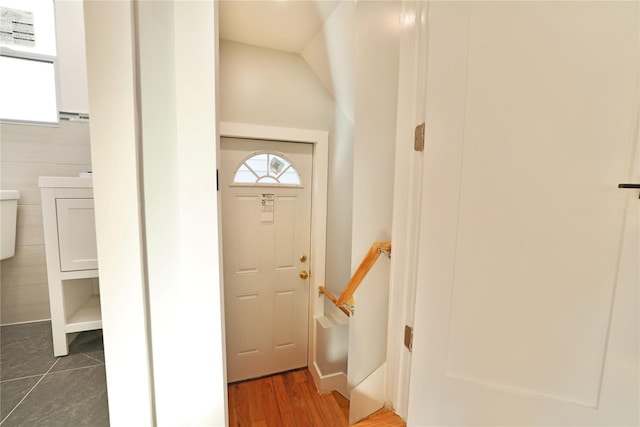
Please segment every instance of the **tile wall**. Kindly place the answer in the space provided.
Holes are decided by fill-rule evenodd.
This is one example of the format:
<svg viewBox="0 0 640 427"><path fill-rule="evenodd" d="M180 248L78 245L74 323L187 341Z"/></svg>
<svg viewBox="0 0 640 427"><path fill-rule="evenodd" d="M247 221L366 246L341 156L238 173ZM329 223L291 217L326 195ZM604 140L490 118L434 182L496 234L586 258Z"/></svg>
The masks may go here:
<svg viewBox="0 0 640 427"><path fill-rule="evenodd" d="M2 325L40 320L50 318L42 217L40 193L38 182L38 176L76 176L81 172L91 170L89 135L89 125L85 122L62 121L59 127L12 124L0 124L0 188L20 191L18 205L16 247L16 256L0 262L0 321Z"/></svg>

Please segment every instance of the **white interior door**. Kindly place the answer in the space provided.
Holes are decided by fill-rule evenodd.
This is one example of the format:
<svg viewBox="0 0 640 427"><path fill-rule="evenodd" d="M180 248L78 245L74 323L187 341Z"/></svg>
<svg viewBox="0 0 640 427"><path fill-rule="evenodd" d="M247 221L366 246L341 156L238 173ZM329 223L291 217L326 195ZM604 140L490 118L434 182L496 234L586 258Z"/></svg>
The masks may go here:
<svg viewBox="0 0 640 427"><path fill-rule="evenodd" d="M639 425L639 270L638 191L617 189L618 182L639 182L638 169L640 2L432 2L430 14L426 138L420 253L408 425Z"/></svg>
<svg viewBox="0 0 640 427"><path fill-rule="evenodd" d="M304 275L309 274L312 150L312 144L252 140L246 139L222 138L221 149L220 189L222 193L223 250L227 365L227 378L229 382L251 378L307 366L309 293L310 279Z"/></svg>

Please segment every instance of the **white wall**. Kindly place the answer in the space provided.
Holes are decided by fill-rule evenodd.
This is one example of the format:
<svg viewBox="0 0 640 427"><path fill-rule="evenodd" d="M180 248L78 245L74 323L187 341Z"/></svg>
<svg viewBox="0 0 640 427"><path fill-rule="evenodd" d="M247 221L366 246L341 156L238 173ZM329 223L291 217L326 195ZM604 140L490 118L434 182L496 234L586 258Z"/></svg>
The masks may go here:
<svg viewBox="0 0 640 427"><path fill-rule="evenodd" d="M89 83L95 170L94 185L104 333L110 420L115 425L225 425L226 391L219 259L218 202L216 183L217 112L216 107L216 4L211 2L160 2L136 4L132 2L89 2L86 6ZM126 29L113 34L111 22L127 23Z"/></svg>
<svg viewBox="0 0 640 427"><path fill-rule="evenodd" d="M351 277L351 251L353 180L353 119L354 115L355 17L355 2L341 2L322 27L302 51L301 55L314 73L333 97L336 105L333 137L330 149L328 216L327 228L329 232L327 244L327 280L326 287L335 295L339 295ZM329 311L333 305L326 299L325 310Z"/></svg>
<svg viewBox="0 0 640 427"><path fill-rule="evenodd" d="M183 331L183 337L190 342L197 343L194 347L197 353L174 358L188 365L186 370L179 375L175 375L175 364L165 366L165 375L172 371L178 380L171 394L172 401L182 404L173 410L174 423L168 418L168 424L219 425L225 423L227 389L224 361L225 351L223 333L224 324L220 256L219 214L216 175L218 136L218 112L216 102L217 36L217 5L211 2L176 2L176 51L177 135L179 143L180 197L180 274L183 282L174 284L172 289L179 302L171 313L161 313L165 316L174 314L176 318L193 319L200 327ZM177 389L192 390L192 394L176 393ZM170 351L170 346L163 351Z"/></svg>
<svg viewBox="0 0 640 427"><path fill-rule="evenodd" d="M180 364L174 360L181 352L167 351L167 347L173 345L175 336L183 336L177 329L183 322L176 322L174 316L162 316L163 313L171 313L174 308L173 285L181 282L177 267L180 257L180 224L178 151L176 107L174 5L170 2L141 2L138 6L139 70L140 81L139 86L141 130L141 154L143 181L148 184L143 187L143 199L144 237L146 244L149 314L152 319L150 330L152 345L156 416L158 420L171 415L173 405L168 405L167 401L173 392L175 380L172 375L162 376L161 369L172 363Z"/></svg>
<svg viewBox="0 0 640 427"><path fill-rule="evenodd" d="M154 424L153 398L148 326L140 203L141 199L139 177L137 105L135 96L134 61L134 28L133 5L128 1L112 2L86 2L85 7L88 81L90 105L94 195L97 240L100 274L101 302L110 421L112 425L131 425L148 426ZM113 31L113 22L119 22L119 31Z"/></svg>
<svg viewBox="0 0 640 427"><path fill-rule="evenodd" d="M352 228L353 174L354 155L353 136L354 129L353 124L341 111L337 109L330 147L329 167L327 222L326 286L336 297L343 291L351 276L351 242ZM325 312L331 307L337 310L329 300L325 299Z"/></svg>
<svg viewBox="0 0 640 427"><path fill-rule="evenodd" d="M354 178L352 253L352 272L356 269L372 244L377 241L391 240L391 227L392 213L399 51L399 2L358 2L356 9L355 117ZM387 318L389 283L389 260L382 255L354 294L356 311L350 321L348 375L349 386L354 387L386 361Z"/></svg>
<svg viewBox="0 0 640 427"><path fill-rule="evenodd" d="M355 45L355 18L356 2L345 1L340 3L318 32L301 52L302 56L330 93L349 120L353 123L354 117L354 101L355 93L354 89Z"/></svg>
<svg viewBox="0 0 640 427"><path fill-rule="evenodd" d="M300 128L330 130L333 122L333 99L313 74L300 55L222 40L220 44L220 120L227 121Z"/></svg>

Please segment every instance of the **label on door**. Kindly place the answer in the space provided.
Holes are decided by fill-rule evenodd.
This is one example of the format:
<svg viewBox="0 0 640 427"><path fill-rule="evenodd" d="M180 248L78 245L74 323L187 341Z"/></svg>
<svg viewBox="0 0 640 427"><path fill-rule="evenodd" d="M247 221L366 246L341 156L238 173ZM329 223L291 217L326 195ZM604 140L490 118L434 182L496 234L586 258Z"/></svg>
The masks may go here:
<svg viewBox="0 0 640 427"><path fill-rule="evenodd" d="M262 224L274 224L274 194L267 194L263 193L261 199L261 220Z"/></svg>

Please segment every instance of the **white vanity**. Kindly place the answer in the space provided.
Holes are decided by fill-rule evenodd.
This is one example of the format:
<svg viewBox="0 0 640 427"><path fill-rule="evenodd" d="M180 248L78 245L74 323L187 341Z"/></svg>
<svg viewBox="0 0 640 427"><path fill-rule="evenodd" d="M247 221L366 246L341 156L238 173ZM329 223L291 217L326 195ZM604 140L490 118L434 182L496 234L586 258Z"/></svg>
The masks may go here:
<svg viewBox="0 0 640 427"><path fill-rule="evenodd" d="M98 271L92 177L39 177L39 186L41 191L46 257L54 353L55 357L68 354L68 334L102 328L98 279Z"/></svg>

